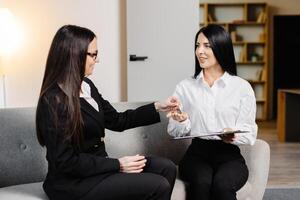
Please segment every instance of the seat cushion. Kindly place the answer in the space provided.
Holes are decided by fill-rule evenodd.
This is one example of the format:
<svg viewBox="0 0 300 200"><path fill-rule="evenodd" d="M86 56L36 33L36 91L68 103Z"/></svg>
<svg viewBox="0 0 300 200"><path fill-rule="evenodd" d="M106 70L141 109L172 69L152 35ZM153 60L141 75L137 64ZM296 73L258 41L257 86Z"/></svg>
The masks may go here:
<svg viewBox="0 0 300 200"><path fill-rule="evenodd" d="M39 182L35 183L25 184L12 186L1 188L0 189L0 199L7 200L48 200L48 198L43 190L42 185L43 182Z"/></svg>
<svg viewBox="0 0 300 200"><path fill-rule="evenodd" d="M251 184L247 181L245 185L237 192L237 199L240 200L250 200L251 198L250 194L252 193L252 188Z"/></svg>
<svg viewBox="0 0 300 200"><path fill-rule="evenodd" d="M184 182L177 178L174 186L173 192L171 198L171 200L184 200L186 199L186 195L185 184Z"/></svg>
<svg viewBox="0 0 300 200"><path fill-rule="evenodd" d="M42 186L42 181L37 183L24 184L20 185L12 186L8 187L0 188L0 199L11 200L48 200L48 198L44 192ZM178 179L177 178L175 184L174 189L172 195L172 200L184 200L186 195L184 182Z"/></svg>

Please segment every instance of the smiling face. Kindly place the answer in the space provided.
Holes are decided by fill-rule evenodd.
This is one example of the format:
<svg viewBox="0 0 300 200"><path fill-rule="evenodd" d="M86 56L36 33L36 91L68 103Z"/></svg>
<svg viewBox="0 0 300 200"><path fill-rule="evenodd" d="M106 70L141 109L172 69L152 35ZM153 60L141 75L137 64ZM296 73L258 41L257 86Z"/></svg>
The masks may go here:
<svg viewBox="0 0 300 200"><path fill-rule="evenodd" d="M214 67L220 67L218 62L213 52L210 44L208 40L204 34L202 33L201 32L198 36L196 44L197 48L196 49L196 56L201 67L201 68L206 69Z"/></svg>
<svg viewBox="0 0 300 200"><path fill-rule="evenodd" d="M95 64L99 62L97 55L98 53L97 43L97 39L95 37L91 42L88 47L87 55L85 67L85 76L88 76L92 74L94 69Z"/></svg>

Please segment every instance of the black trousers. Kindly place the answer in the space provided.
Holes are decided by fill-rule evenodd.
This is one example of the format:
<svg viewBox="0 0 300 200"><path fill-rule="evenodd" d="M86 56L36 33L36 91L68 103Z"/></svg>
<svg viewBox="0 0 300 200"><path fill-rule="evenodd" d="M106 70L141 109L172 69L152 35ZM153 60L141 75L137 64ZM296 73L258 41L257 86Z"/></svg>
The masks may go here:
<svg viewBox="0 0 300 200"><path fill-rule="evenodd" d="M158 157L146 157L147 161L146 165L142 173L116 173L109 176L102 181L87 194L80 200L170 200L171 195L174 185L176 177L177 170L175 164L171 161L167 159Z"/></svg>
<svg viewBox="0 0 300 200"><path fill-rule="evenodd" d="M248 178L248 170L244 159L240 153L240 149L235 145L225 143L220 140L207 140L196 138L193 140L186 153L179 165L179 172L182 179L189 183L187 195L189 200L236 200L236 193L246 182Z"/></svg>

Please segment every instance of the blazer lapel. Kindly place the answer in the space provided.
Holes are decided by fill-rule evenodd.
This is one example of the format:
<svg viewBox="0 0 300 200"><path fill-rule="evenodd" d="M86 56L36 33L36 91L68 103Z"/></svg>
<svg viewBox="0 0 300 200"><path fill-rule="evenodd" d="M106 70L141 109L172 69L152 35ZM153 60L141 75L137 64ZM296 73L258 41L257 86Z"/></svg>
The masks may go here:
<svg viewBox="0 0 300 200"><path fill-rule="evenodd" d="M100 126L104 128L104 122L102 110L101 110L99 106L99 112L92 107L93 106L89 104L84 98L80 98L81 108L84 112L92 117L97 121Z"/></svg>

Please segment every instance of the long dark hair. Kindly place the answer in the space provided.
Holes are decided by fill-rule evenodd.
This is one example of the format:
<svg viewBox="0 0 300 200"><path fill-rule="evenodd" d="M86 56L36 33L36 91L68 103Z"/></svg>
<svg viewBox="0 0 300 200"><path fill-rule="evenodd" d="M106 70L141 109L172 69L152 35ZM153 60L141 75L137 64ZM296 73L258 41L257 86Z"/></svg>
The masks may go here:
<svg viewBox="0 0 300 200"><path fill-rule="evenodd" d="M216 58L222 69L232 75L237 75L236 63L235 60L233 46L232 41L229 35L229 34L222 26L218 25L211 24L201 28L197 33L195 37L195 66L194 79L198 76L202 69L197 58L196 54L197 44L197 40L200 33L203 33L206 38L207 38L212 49L213 53Z"/></svg>
<svg viewBox="0 0 300 200"><path fill-rule="evenodd" d="M66 115L63 127L65 140L69 140L72 144L76 144L80 146L80 141L82 137L82 125L83 123L80 108L80 101L79 96L82 82L84 77L86 58L89 44L96 36L91 30L81 27L73 25L65 25L58 30L54 37L49 51L43 80L37 107L36 123L37 135L39 143L44 147L45 143L40 127L41 125L39 120L42 114L41 111L42 102L50 102L48 110L54 118L55 127L60 123L57 117L57 110L63 111ZM46 93L55 87L59 88L59 92L50 100Z"/></svg>

